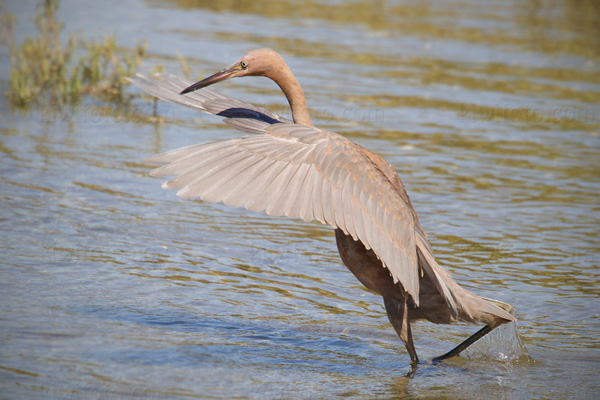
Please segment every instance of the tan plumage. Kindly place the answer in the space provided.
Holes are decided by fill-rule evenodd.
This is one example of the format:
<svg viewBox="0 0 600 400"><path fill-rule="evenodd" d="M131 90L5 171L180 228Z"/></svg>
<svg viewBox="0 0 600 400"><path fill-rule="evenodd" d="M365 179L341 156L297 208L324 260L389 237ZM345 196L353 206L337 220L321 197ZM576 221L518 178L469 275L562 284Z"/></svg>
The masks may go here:
<svg viewBox="0 0 600 400"><path fill-rule="evenodd" d="M321 221L335 228L338 247L343 261L365 286L383 296L390 320L405 344L414 363L418 360L412 341L409 321L422 318L439 323L448 323L459 320L486 323L489 331L499 324L514 320L508 305L482 298L462 288L438 265L404 187L393 167L379 156L339 135L312 126L302 89L281 57L271 49L254 50L226 69L196 84L171 76L144 77L140 75L133 82L149 93L163 99L225 117L225 122L238 129L255 135L190 146L150 157L147 162L167 164L152 171L153 176L177 176L163 184L164 189L177 189L180 197L197 197L209 202L218 202L255 211L264 211L270 215ZM273 79L284 91L292 109L293 122L256 106L215 92L204 87L222 80L245 75L262 75ZM477 339L475 335L442 358L457 354Z"/></svg>

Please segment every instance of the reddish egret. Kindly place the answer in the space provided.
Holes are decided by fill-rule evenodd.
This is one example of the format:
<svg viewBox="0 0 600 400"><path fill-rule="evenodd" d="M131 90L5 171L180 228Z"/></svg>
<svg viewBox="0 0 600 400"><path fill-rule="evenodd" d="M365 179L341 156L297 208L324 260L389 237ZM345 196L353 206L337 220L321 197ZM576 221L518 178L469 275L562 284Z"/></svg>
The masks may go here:
<svg viewBox="0 0 600 400"><path fill-rule="evenodd" d="M298 82L280 55L269 48L252 51L225 69L194 84L173 76L159 76L148 78L141 75L133 82L147 92L159 98L225 117L226 123L240 130L254 135L190 146L150 157L147 162L167 164L152 171L152 176L178 175L162 185L167 189L178 189L177 195L184 197L198 197L207 202L218 202L255 211L264 211L269 215L320 221L333 227L340 256L346 266L365 287L382 296L389 320L404 344L414 365L419 361L413 343L410 322L421 318L441 325L459 321L486 324L483 328L449 352L433 360L437 361L455 356L499 325L515 320L512 307L506 303L481 297L459 286L437 262L403 184L392 166L379 156L336 133L321 130L313 126L303 92ZM205 87L227 79L245 76L265 76L277 83L287 98L292 112L293 122L259 107L215 92Z"/></svg>

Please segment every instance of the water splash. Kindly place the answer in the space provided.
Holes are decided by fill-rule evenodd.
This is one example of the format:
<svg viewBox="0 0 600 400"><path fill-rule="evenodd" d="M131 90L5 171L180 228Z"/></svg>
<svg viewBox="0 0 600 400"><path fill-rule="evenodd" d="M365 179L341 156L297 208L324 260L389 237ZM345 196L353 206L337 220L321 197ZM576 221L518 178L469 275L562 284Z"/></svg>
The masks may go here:
<svg viewBox="0 0 600 400"><path fill-rule="evenodd" d="M461 354L464 357L471 360L478 359L483 359L500 361L505 362L514 362L520 360L531 360L531 357L525 348L518 333L516 323L510 322L495 329L472 345Z"/></svg>

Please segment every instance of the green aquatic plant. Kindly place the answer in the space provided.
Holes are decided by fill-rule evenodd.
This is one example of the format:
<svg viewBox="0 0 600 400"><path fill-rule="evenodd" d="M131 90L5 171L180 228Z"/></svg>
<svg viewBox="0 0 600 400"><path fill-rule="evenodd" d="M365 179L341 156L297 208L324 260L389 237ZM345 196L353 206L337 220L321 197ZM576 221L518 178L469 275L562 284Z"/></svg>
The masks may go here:
<svg viewBox="0 0 600 400"><path fill-rule="evenodd" d="M15 17L4 17L2 21L3 41L9 46L10 70L9 89L6 94L10 104L17 107L24 107L34 104L42 105L48 103L62 105L77 104L83 95L90 95L98 99L109 102L121 102L124 98L124 86L129 83L124 78L134 74L144 56L146 49L146 43L136 45L135 49L118 48L115 36L104 36L100 39L89 40L71 35L64 45L59 36L64 25L55 17L59 6L59 0L46 0L38 8L34 21L38 32L38 36L26 38L19 46L15 42L11 32L15 22Z"/></svg>

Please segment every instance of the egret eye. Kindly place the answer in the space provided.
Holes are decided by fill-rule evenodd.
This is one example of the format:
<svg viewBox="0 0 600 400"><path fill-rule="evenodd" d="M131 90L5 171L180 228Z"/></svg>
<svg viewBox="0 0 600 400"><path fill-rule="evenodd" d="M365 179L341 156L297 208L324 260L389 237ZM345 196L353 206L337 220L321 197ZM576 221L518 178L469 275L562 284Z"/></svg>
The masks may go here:
<svg viewBox="0 0 600 400"><path fill-rule="evenodd" d="M241 61L240 65L243 70L244 68L244 70L248 68L248 63L245 61Z"/></svg>

